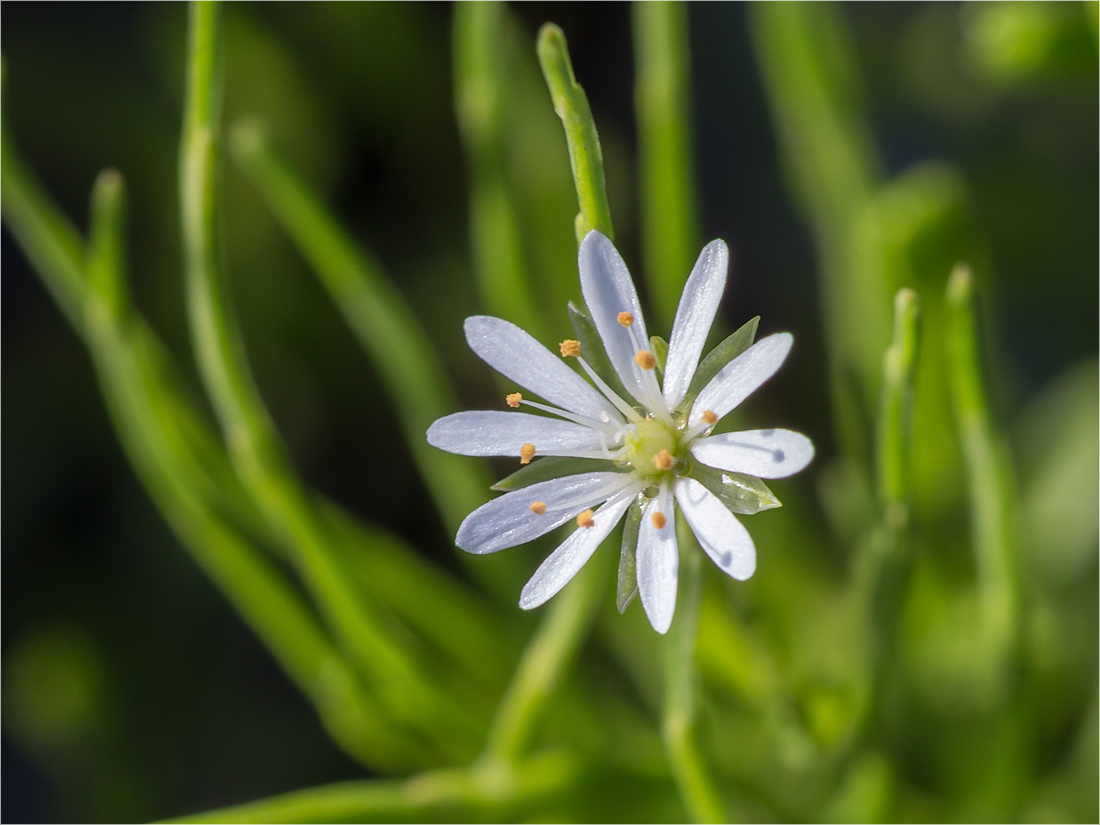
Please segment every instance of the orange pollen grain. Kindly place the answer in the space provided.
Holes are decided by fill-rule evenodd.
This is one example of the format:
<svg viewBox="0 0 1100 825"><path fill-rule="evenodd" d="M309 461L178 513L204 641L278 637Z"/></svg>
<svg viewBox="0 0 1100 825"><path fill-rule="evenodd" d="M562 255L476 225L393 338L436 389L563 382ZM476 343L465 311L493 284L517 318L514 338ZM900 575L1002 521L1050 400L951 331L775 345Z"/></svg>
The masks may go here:
<svg viewBox="0 0 1100 825"><path fill-rule="evenodd" d="M562 357L580 357L582 349L579 341L571 339L566 339L560 343L559 348Z"/></svg>
<svg viewBox="0 0 1100 825"><path fill-rule="evenodd" d="M656 364L656 359L650 352L643 350L639 350L634 357L635 363L643 369L650 370L654 368Z"/></svg>
<svg viewBox="0 0 1100 825"><path fill-rule="evenodd" d="M536 453L536 449L534 445L530 443L524 443L520 449L520 463L524 465L529 464Z"/></svg>
<svg viewBox="0 0 1100 825"><path fill-rule="evenodd" d="M516 392L507 395L505 400L508 406L512 408L518 408L523 397L522 393Z"/></svg>
<svg viewBox="0 0 1100 825"><path fill-rule="evenodd" d="M587 509L578 515L576 521L579 526L585 528L590 528L594 526L594 522L593 518L594 512L592 509Z"/></svg>
<svg viewBox="0 0 1100 825"><path fill-rule="evenodd" d="M667 449L662 449L653 456L653 462L656 468L662 470L670 470L673 466L673 457Z"/></svg>
<svg viewBox="0 0 1100 825"><path fill-rule="evenodd" d="M542 515L546 513L547 509L546 503L541 501L534 501L529 506L530 511L537 515Z"/></svg>
<svg viewBox="0 0 1100 825"><path fill-rule="evenodd" d="M662 512L653 512L651 516L651 521L655 528L660 529L664 528L667 523L667 518Z"/></svg>
<svg viewBox="0 0 1100 825"><path fill-rule="evenodd" d="M617 316L618 323L625 327L629 327L633 325L635 319L632 313L628 312L620 312Z"/></svg>
<svg viewBox="0 0 1100 825"><path fill-rule="evenodd" d="M718 416L711 410L708 409L703 412L701 417L704 422L709 425L715 424L718 420Z"/></svg>

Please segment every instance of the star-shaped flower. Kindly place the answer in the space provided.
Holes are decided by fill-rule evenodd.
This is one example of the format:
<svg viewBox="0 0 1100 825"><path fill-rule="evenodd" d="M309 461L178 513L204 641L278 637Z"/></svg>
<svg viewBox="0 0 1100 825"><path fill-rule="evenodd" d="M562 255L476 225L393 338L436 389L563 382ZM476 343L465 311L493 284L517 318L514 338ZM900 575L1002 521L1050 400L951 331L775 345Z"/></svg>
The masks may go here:
<svg viewBox="0 0 1100 825"><path fill-rule="evenodd" d="M667 348L662 382L657 381L658 356L648 334L632 278L616 249L606 237L593 230L582 242L579 253L580 285L598 336L562 342L560 359L518 327L496 317L474 316L465 320L466 339L476 354L500 373L548 402L529 401L518 392L506 396L508 407L529 406L555 417L500 410L460 412L435 421L426 434L430 444L461 455L518 457L525 467L501 484L510 491L470 513L458 530L455 543L468 553L486 554L528 542L574 519L576 530L543 562L521 593L520 606L527 610L543 604L569 582L626 514L620 573L620 610L637 590L652 626L661 634L668 630L675 610L679 553L676 535L676 505L706 553L726 574L743 581L755 572L754 541L733 513L749 514L780 505L759 478L782 478L804 469L813 456L813 444L801 434L779 428L710 435L717 422L774 374L786 357L794 339L786 332L752 343L756 322L750 322L699 363L725 284L728 261L727 246L719 239L705 246L686 283ZM592 382L586 381L561 359L574 356ZM609 361L611 371L596 368Z"/></svg>

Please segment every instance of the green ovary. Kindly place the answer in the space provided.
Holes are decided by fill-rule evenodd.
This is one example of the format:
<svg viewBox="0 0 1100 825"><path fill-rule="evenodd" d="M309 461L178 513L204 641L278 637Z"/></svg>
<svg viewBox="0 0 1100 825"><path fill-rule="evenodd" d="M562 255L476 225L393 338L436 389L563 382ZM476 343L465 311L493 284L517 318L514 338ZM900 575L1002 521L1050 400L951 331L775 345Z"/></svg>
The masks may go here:
<svg viewBox="0 0 1100 825"><path fill-rule="evenodd" d="M647 419L635 426L635 431L626 437L626 444L628 448L628 460L636 471L643 475L656 478L669 471L657 467L654 460L662 450L666 450L673 458L677 458L678 440L677 433L655 419Z"/></svg>

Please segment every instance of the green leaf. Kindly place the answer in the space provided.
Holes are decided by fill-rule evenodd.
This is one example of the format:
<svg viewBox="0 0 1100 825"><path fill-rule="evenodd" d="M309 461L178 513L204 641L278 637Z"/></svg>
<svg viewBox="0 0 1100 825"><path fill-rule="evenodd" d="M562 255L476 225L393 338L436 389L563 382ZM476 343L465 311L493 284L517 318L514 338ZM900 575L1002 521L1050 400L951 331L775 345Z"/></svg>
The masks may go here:
<svg viewBox="0 0 1100 825"><path fill-rule="evenodd" d="M617 471L617 467L610 460L554 456L544 456L525 466L491 486L494 491L508 492L526 487L536 483L588 472Z"/></svg>
<svg viewBox="0 0 1100 825"><path fill-rule="evenodd" d="M627 511L624 527L620 560L618 570L618 578L616 604L620 614L624 613L638 591L636 572L636 552L641 516L641 509L637 506L632 506Z"/></svg>
<svg viewBox="0 0 1100 825"><path fill-rule="evenodd" d="M756 316L750 320L720 343L702 360L684 397L679 406L681 410L688 410L695 398L711 379L721 371L728 363L748 349L754 343L760 316Z"/></svg>
<svg viewBox="0 0 1100 825"><path fill-rule="evenodd" d="M582 350L581 354L585 361L600 378L622 399L630 403L632 396L626 391L607 354L601 338L591 317L573 303L569 301L568 310L570 320Z"/></svg>
<svg viewBox="0 0 1100 825"><path fill-rule="evenodd" d="M668 342L660 336L651 336L650 341L651 351L655 358L657 363L657 370L663 377L668 350Z"/></svg>
<svg viewBox="0 0 1100 825"><path fill-rule="evenodd" d="M749 475L729 472L696 463L689 474L715 495L735 514L750 515L766 510L783 506L761 479Z"/></svg>

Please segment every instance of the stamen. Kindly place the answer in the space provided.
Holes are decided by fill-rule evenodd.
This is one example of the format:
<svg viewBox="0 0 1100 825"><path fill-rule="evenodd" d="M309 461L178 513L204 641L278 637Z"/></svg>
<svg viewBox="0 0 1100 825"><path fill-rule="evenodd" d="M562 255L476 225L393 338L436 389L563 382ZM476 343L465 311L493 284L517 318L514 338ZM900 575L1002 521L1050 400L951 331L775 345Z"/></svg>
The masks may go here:
<svg viewBox="0 0 1100 825"><path fill-rule="evenodd" d="M546 513L547 509L546 503L541 501L534 501L529 506L530 511L537 515L542 515Z"/></svg>
<svg viewBox="0 0 1100 825"><path fill-rule="evenodd" d="M594 526L594 522L593 518L594 512L592 509L587 509L578 515L576 521L579 526L585 528L591 528Z"/></svg>
<svg viewBox="0 0 1100 825"><path fill-rule="evenodd" d="M625 327L630 327L634 322L634 315L629 312L620 312L617 316L618 323Z"/></svg>
<svg viewBox="0 0 1100 825"><path fill-rule="evenodd" d="M505 400L508 406L512 408L518 408L523 398L522 393L516 392L507 395Z"/></svg>
<svg viewBox="0 0 1100 825"><path fill-rule="evenodd" d="M530 443L524 443L520 449L520 462L523 466L529 464L535 455L536 449L534 445Z"/></svg>
<svg viewBox="0 0 1100 825"><path fill-rule="evenodd" d="M653 462L657 469L662 470L668 470L672 469L674 461L672 456L667 449L662 449L653 456Z"/></svg>
<svg viewBox="0 0 1100 825"><path fill-rule="evenodd" d="M598 389L622 414L635 423L639 423L642 419L634 409L619 396L607 384L590 366L583 358L578 357L579 362Z"/></svg>
<svg viewBox="0 0 1100 825"><path fill-rule="evenodd" d="M559 348L562 357L579 357L581 353L582 349L580 342L572 339L566 339L560 343Z"/></svg>
<svg viewBox="0 0 1100 825"><path fill-rule="evenodd" d="M651 521L655 528L660 529L664 528L667 523L667 519L665 515L658 511L654 511L651 515Z"/></svg>
<svg viewBox="0 0 1100 825"><path fill-rule="evenodd" d="M634 357L635 363L644 370L651 370L655 368L656 364L656 360L652 353L645 350L639 350Z"/></svg>
<svg viewBox="0 0 1100 825"><path fill-rule="evenodd" d="M702 419L706 424L711 425L715 424L718 420L718 416L711 410L708 409L703 412L701 416Z"/></svg>

